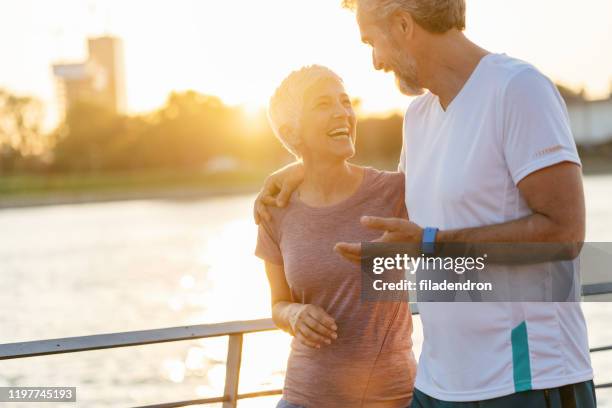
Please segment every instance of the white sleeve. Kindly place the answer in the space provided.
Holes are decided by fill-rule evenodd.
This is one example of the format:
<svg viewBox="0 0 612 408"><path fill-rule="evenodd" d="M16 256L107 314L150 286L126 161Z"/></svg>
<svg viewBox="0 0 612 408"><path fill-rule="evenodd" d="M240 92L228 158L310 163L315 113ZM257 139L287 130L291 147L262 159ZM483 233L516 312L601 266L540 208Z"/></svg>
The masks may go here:
<svg viewBox="0 0 612 408"><path fill-rule="evenodd" d="M509 81L504 94L502 111L503 119L503 146L505 159L513 180L515 184L531 173L564 161L569 161L581 165L572 133L566 107L555 85L542 74L533 68L527 68L517 74Z"/></svg>

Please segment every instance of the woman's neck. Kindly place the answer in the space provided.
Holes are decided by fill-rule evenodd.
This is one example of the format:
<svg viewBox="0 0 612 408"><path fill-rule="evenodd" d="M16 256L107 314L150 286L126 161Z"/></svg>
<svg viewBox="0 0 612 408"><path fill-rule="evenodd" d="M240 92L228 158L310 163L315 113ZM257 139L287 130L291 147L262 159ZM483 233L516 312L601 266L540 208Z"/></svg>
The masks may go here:
<svg viewBox="0 0 612 408"><path fill-rule="evenodd" d="M304 179L298 190L298 195L303 202L312 206L326 206L335 204L351 196L359 187L362 181L364 172L363 168L349 163L343 160L338 162L327 162L315 161L311 162L305 158L304 163Z"/></svg>

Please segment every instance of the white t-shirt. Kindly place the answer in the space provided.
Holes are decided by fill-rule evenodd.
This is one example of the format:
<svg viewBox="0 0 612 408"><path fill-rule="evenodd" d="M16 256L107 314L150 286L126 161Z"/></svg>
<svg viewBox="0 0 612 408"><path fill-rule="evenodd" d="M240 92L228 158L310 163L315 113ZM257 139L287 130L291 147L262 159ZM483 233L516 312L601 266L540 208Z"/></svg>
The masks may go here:
<svg viewBox="0 0 612 408"><path fill-rule="evenodd" d="M530 173L563 161L580 163L570 128L566 107L553 83L531 65L503 54L489 54L483 58L463 88L444 112L437 96L430 93L418 97L407 109L404 124L404 138L400 168L406 175L406 204L411 220L421 226L437 227L443 230L474 227L503 223L529 215L531 211L520 194L517 184ZM421 302L419 308L423 325L424 341L415 384L417 389L437 399L449 401L473 401L494 398L525 390L549 388L593 379L588 346L586 325L579 303L533 303L521 302L445 303ZM514 277L520 268L545 269L547 264L517 267L501 266L488 267L489 271Z"/></svg>

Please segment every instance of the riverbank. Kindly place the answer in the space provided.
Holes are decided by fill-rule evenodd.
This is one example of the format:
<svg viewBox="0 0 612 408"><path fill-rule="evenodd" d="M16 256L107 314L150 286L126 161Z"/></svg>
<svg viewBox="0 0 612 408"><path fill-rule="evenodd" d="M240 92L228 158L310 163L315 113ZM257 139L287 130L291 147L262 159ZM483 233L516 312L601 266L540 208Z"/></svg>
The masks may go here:
<svg viewBox="0 0 612 408"><path fill-rule="evenodd" d="M145 199L167 199L182 200L224 195L252 193L258 191L269 170L245 170L240 171L217 173L177 172L171 171L115 173L83 175L14 175L0 177L0 208L22 207L67 204Z"/></svg>
<svg viewBox="0 0 612 408"><path fill-rule="evenodd" d="M254 193L259 190L267 175L275 169L263 169L259 168L237 171L213 173L206 172L166 171L141 171L78 175L62 174L40 175L0 175L0 209L6 208L132 200L145 199L160 199L189 200L217 196ZM612 174L612 159L581 153L583 164L583 172L586 176ZM395 170L396 163L387 161L366 164L380 169Z"/></svg>

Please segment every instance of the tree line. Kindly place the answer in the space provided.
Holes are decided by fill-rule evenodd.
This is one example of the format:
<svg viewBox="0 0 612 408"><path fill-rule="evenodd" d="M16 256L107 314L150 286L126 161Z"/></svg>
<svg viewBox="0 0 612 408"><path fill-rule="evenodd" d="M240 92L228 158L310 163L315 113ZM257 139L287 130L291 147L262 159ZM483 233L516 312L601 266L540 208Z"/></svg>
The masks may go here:
<svg viewBox="0 0 612 408"><path fill-rule="evenodd" d="M42 107L40 102L31 97L18 97L0 89L0 172L5 173L94 173L112 171L151 170L169 169L174 170L200 170L213 158L228 157L246 167L275 167L292 159L274 136L268 124L264 111L247 115L242 109L224 104L220 98L191 91L171 93L162 107L146 114L134 115L117 114L103 107L84 101L73 105L60 125L49 134L41 131ZM401 133L402 119L398 114L383 118L360 118L358 126L357 161L367 163L397 159L401 145Z"/></svg>

